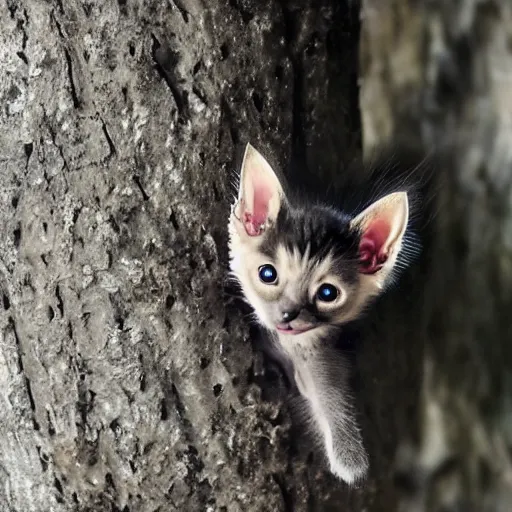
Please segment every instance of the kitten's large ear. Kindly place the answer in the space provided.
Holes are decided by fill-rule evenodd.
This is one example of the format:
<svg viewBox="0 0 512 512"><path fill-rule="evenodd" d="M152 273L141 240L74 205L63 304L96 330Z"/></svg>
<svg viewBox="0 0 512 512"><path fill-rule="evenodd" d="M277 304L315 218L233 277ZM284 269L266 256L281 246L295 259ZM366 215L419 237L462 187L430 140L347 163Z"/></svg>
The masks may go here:
<svg viewBox="0 0 512 512"><path fill-rule="evenodd" d="M246 233L250 236L257 236L263 233L265 226L276 219L284 197L284 193L278 178L265 158L251 145L247 144L243 160L240 179L239 198L235 213L236 217L241 221L245 228Z"/></svg>
<svg viewBox="0 0 512 512"><path fill-rule="evenodd" d="M375 202L353 219L352 225L361 231L361 237L359 246L360 272L364 274L373 274L384 279L392 268L400 250L409 219L409 210L407 192L396 192L388 195ZM384 282L379 278L380 284Z"/></svg>

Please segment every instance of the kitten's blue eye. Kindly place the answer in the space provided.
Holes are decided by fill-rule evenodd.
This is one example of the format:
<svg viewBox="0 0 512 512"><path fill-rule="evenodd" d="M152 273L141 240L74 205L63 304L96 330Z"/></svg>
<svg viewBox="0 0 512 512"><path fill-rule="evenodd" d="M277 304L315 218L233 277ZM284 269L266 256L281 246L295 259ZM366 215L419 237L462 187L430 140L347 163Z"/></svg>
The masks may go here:
<svg viewBox="0 0 512 512"><path fill-rule="evenodd" d="M332 302L337 298L339 293L337 288L330 284L322 284L319 288L317 292L317 297L320 301L327 302Z"/></svg>
<svg viewBox="0 0 512 512"><path fill-rule="evenodd" d="M272 284L276 282L277 278L277 272L275 268L271 265L270 264L266 264L259 267L259 276L261 281L267 284Z"/></svg>

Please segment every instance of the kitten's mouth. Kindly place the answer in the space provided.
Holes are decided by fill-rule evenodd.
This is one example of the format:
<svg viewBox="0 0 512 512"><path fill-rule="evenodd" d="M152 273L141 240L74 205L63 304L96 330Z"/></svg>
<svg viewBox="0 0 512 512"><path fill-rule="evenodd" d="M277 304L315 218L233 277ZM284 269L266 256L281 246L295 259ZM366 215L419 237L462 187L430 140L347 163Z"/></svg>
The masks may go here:
<svg viewBox="0 0 512 512"><path fill-rule="evenodd" d="M299 328L295 327L293 327L288 323L281 323L276 325L276 327L279 332L286 334L290 334L294 335L303 333L308 331L317 326L313 324L310 324L303 326Z"/></svg>

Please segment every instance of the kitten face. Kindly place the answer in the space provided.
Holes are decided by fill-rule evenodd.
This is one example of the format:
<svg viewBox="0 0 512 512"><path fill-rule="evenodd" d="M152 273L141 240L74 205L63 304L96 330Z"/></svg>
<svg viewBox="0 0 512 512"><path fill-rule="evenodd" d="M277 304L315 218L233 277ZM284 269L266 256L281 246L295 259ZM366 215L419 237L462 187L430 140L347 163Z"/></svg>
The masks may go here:
<svg viewBox="0 0 512 512"><path fill-rule="evenodd" d="M339 325L355 319L374 296L380 292L391 273L398 253L408 218L407 197L404 193L392 194L378 201L354 218L330 208L321 206L295 207L289 204L277 177L269 165L255 149L248 145L243 162L238 202L234 206L229 220L231 270L241 286L246 299L254 309L257 317L264 326L281 334L302 337L333 325Z"/></svg>
<svg viewBox="0 0 512 512"><path fill-rule="evenodd" d="M285 206L281 210L276 222L260 237L248 240L240 230L239 222L233 215L231 223L232 227L231 248L232 257L231 268L241 285L247 299L253 307L261 323L270 329L276 329L285 334L299 334L321 326L346 322L358 314L359 273L357 266L358 234L349 231L347 220L326 209L317 208L308 213Z"/></svg>

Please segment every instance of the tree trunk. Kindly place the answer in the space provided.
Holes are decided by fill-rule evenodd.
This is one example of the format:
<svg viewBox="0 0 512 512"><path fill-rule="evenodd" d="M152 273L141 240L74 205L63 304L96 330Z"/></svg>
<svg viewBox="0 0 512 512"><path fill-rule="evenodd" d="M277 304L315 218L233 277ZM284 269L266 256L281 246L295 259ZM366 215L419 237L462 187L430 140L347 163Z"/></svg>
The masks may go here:
<svg viewBox="0 0 512 512"><path fill-rule="evenodd" d="M512 441L505 422L510 413L510 339L507 322L511 304L510 154L507 141L510 9L506 1L442 3L399 0L366 0L363 5L361 60L362 88L358 91L359 3L349 0L210 1L190 0L151 2L9 0L0 6L0 98L1 198L0 279L0 376L3 386L0 421L0 511L47 511L345 511L436 510L497 510L508 503L510 467L506 452ZM409 295L394 290L370 319L358 363L362 384L357 397L363 411L363 429L372 461L372 475L362 487L350 490L327 472L319 450L291 420L285 383L278 368L264 358L249 335L248 322L225 290L227 266L227 223L234 173L246 142L251 141L274 165L283 167L294 183L340 183L345 165L360 155L361 139L359 101L361 105L364 149L369 152L397 136L413 134L422 145L450 141L442 169L444 209L439 217L438 241L403 284Z"/></svg>
<svg viewBox="0 0 512 512"><path fill-rule="evenodd" d="M223 297L227 265L227 224L234 172L245 143L249 140L283 165L291 153L304 170L311 164L324 173L347 154L355 154L359 143L356 77L359 10L349 2L259 2L255 1L205 2L190 0L151 2L9 0L0 7L2 61L0 134L2 183L1 220L1 375L3 387L0 427L0 509L15 511L200 511L274 511L324 507L341 487L318 464L306 464L309 448L304 437L293 438L279 374L266 369L259 354L253 354L245 318Z"/></svg>

